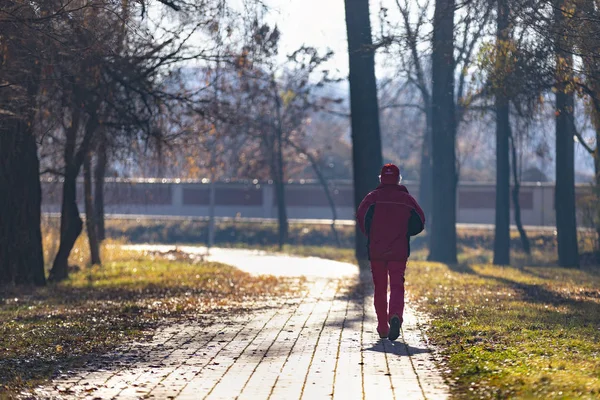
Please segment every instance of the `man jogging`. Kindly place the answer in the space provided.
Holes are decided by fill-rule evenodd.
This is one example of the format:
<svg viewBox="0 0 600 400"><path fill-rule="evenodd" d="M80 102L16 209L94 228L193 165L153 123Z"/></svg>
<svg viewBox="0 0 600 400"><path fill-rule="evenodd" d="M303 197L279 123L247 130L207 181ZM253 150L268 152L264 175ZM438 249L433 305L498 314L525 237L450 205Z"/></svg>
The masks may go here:
<svg viewBox="0 0 600 400"><path fill-rule="evenodd" d="M418 234L424 229L425 217L423 211L404 185L400 185L401 179L399 168L392 164L387 164L382 167L379 186L364 198L357 211L357 222L361 230L368 238L368 251L375 290L374 295L374 304L378 321L377 331L381 338L388 338L393 341L399 337L404 307L404 291L405 271L408 258L410 254L410 237ZM390 280L390 286L389 313L387 295L388 273Z"/></svg>

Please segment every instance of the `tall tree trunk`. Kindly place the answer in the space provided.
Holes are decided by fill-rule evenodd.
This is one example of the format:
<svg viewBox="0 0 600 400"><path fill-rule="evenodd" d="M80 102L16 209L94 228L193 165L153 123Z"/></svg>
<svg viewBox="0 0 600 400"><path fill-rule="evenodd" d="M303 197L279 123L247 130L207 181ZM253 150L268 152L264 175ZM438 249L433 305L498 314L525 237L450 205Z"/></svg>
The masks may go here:
<svg viewBox="0 0 600 400"><path fill-rule="evenodd" d="M506 94L507 88L507 49L509 36L508 31L508 16L509 12L507 0L497 0L497 15L496 60L497 68L496 72L498 79L496 83L495 98L496 126L496 190L495 213L495 231L493 264L498 265L510 265L510 174L509 151L510 124L509 111L509 100Z"/></svg>
<svg viewBox="0 0 600 400"><path fill-rule="evenodd" d="M419 192L419 203L425 214L429 220L429 225L432 222L430 217L431 213L432 193L433 189L432 180L432 159L431 155L432 147L432 133L431 106L427 106L426 117L426 126L421 151L420 171Z"/></svg>
<svg viewBox="0 0 600 400"><path fill-rule="evenodd" d="M26 284L45 285L45 280L41 230L41 188L39 176L39 162L36 143L29 123L21 119L12 117L0 119L0 194L0 253L0 283Z"/></svg>
<svg viewBox="0 0 600 400"><path fill-rule="evenodd" d="M91 263L93 265L100 265L101 263L98 239L97 234L97 229L95 219L95 214L93 205L92 190L91 156L91 152L87 152L84 158L83 166L84 178L84 199L86 218L86 227L90 249Z"/></svg>
<svg viewBox="0 0 600 400"><path fill-rule="evenodd" d="M68 259L76 240L82 231L83 223L80 217L76 198L77 190L77 179L87 151L89 151L91 140L98 125L97 115L93 115L89 117L85 127L84 137L78 150L76 152L77 136L82 115L80 107L78 105L78 101L74 101L72 122L70 127L66 131L65 162L65 176L63 186L63 196L61 208L61 223L60 242L59 249L56 256L50 273L49 280L54 281L59 281L68 278Z"/></svg>
<svg viewBox="0 0 600 400"><path fill-rule="evenodd" d="M211 173L209 191L209 218L207 247L209 250L214 246L215 234L215 216L216 182L216 175L213 170Z"/></svg>
<svg viewBox="0 0 600 400"><path fill-rule="evenodd" d="M556 107L558 114L556 118L556 171L555 204L557 234L559 265L565 267L579 267L579 261L576 218L574 164L574 144L571 126L572 112L574 104L573 94L559 90L556 94Z"/></svg>
<svg viewBox="0 0 600 400"><path fill-rule="evenodd" d="M271 167L275 189L278 214L278 244L279 250L282 250L287 238L288 225L286 208L285 197L285 185L283 181L283 177L279 168L278 156L274 155Z"/></svg>
<svg viewBox="0 0 600 400"><path fill-rule="evenodd" d="M432 113L435 117L432 122L433 199L432 204L432 218L429 260L450 263L457 263L456 232L456 192L457 180L455 147L456 131L454 92L454 78L455 62L453 53L454 21L455 0L436 0L433 25L432 80Z"/></svg>
<svg viewBox="0 0 600 400"><path fill-rule="evenodd" d="M531 253L530 243L522 223L521 217L520 196L519 198L520 190L520 182L518 174L518 168L516 146L515 139L511 128L510 133L510 139L512 155L513 188L512 193L514 208L515 223L519 233L523 249L526 254L530 255Z"/></svg>
<svg viewBox="0 0 600 400"><path fill-rule="evenodd" d="M588 95L591 101L592 105L590 112L591 121L595 131L595 141L596 145L594 149L584 144L584 139L580 137L580 141L593 158L594 162L595 175L594 184L595 182L594 195L596 196L597 204L600 204L600 88L600 60L598 56L600 53L600 41L597 34L598 21L600 18L600 8L595 0L582 0L577 3L578 14L576 19L579 26L579 30L584 33L577 36L577 40L582 63L584 67L585 84L589 91ZM596 227L596 242L599 247L595 250L600 253L600 223ZM596 221L600 220L600 209L598 209ZM573 129L576 132L575 126Z"/></svg>
<svg viewBox="0 0 600 400"><path fill-rule="evenodd" d="M600 149L600 130L596 128L596 149L594 153L594 194L596 197L596 204L600 204L600 155L598 154ZM596 251L600 257L600 209L596 209L596 221L599 221L596 224L596 242L598 245Z"/></svg>
<svg viewBox="0 0 600 400"><path fill-rule="evenodd" d="M0 68L4 82L9 84L0 90L0 107L3 111L0 115L0 283L45 285L45 278L41 228L41 186L39 176L39 164L36 139L32 128L35 115L37 95L39 91L42 72L41 65L35 57L37 53L38 41L28 35L20 35L19 24L5 23L0 38ZM19 4L19 14L23 17L35 17L34 6L28 3ZM3 2L3 6L9 10L16 4Z"/></svg>
<svg viewBox="0 0 600 400"><path fill-rule="evenodd" d="M288 238L288 222L285 195L285 174L283 156L283 143L284 139L282 111L282 106L278 88L273 76L271 81L276 108L276 113L277 121L275 129L275 150L273 160L273 169L277 203L278 217L278 242L279 250L281 251Z"/></svg>
<svg viewBox="0 0 600 400"><path fill-rule="evenodd" d="M61 218L60 241L59 249L55 258L53 264L49 277L49 281L60 281L68 278L68 261L70 253L76 241L82 230L83 223L80 217L76 197L77 177L80 169L69 166L66 171L63 186L63 196L61 208Z"/></svg>
<svg viewBox="0 0 600 400"><path fill-rule="evenodd" d="M288 231L288 223L285 196L285 188L284 175L282 150L281 141L279 137L278 142L277 158L275 167L276 171L276 175L275 184L278 214L278 242L279 250L282 250L284 245L287 241Z"/></svg>
<svg viewBox="0 0 600 400"><path fill-rule="evenodd" d="M104 187L107 163L106 142L105 132L103 131L100 136L97 151L96 163L94 171L94 212L98 241L100 242L104 241L106 237L105 230L104 192Z"/></svg>
<svg viewBox="0 0 600 400"><path fill-rule="evenodd" d="M574 94L567 83L573 79L573 59L572 54L569 50L570 46L566 40L563 30L567 21L561 10L562 1L558 1L554 13L557 30L557 38L556 61L557 65L556 118L556 170L555 203L558 252L559 265L565 267L579 267L575 197L574 158L574 119Z"/></svg>
<svg viewBox="0 0 600 400"><path fill-rule="evenodd" d="M351 121L353 156L354 200L356 209L367 194L377 186L379 173L383 162L381 145L377 92L375 73L374 58L375 49L372 44L369 5L368 0L345 0L345 13L348 42ZM366 246L367 241L357 224L355 230L356 239L355 254L360 265L365 266L368 255Z"/></svg>

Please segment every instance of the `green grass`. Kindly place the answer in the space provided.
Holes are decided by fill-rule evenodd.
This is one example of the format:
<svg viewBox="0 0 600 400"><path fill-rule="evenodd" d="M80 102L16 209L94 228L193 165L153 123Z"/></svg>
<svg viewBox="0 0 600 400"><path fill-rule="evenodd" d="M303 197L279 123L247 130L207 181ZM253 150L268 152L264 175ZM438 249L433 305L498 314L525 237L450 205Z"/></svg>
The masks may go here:
<svg viewBox="0 0 600 400"><path fill-rule="evenodd" d="M9 397L20 389L41 383L60 370L65 371L107 352L121 344L149 336L155 326L185 320L197 324L208 324L215 314L242 312L264 304L268 299L292 296L302 287L302 281L269 277L254 277L230 266L193 259L178 253L167 254L169 258L107 249L104 250L105 262L103 266L84 267L74 270L67 281L41 288L0 287L0 398Z"/></svg>
<svg viewBox="0 0 600 400"><path fill-rule="evenodd" d="M409 296L433 317L428 333L433 342L440 347L451 372L447 375L454 381L453 392L459 398L532 398L545 399L600 398L600 276L596 270L573 270L553 267L529 267L519 268L478 265L449 266L437 263L415 262L409 266L407 278Z"/></svg>

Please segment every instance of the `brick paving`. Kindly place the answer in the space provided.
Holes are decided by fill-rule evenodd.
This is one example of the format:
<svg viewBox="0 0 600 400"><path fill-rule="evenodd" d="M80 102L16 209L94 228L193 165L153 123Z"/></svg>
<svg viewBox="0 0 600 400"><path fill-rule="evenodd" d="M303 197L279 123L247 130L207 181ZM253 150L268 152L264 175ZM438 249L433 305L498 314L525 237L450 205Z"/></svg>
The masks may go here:
<svg viewBox="0 0 600 400"><path fill-rule="evenodd" d="M314 274L309 280L309 290L301 297L282 300L272 306L242 315L220 316L207 326L196 326L188 323L163 327L156 331L151 341L131 344L108 356L110 361L61 375L50 386L36 389L33 397L64 399L80 398L91 399L321 399L444 399L448 397L448 390L434 364L432 354L421 332L419 315L407 304L402 335L396 342L378 339L369 276L360 278L355 267L347 265L349 273L336 277ZM252 273L260 273L260 265L272 270L261 254L236 253L240 261L228 262L234 264L247 259L254 269ZM303 259L290 257L298 267L307 262L314 268L319 259ZM282 258L272 257L273 262L282 262ZM299 267L296 274L303 274Z"/></svg>

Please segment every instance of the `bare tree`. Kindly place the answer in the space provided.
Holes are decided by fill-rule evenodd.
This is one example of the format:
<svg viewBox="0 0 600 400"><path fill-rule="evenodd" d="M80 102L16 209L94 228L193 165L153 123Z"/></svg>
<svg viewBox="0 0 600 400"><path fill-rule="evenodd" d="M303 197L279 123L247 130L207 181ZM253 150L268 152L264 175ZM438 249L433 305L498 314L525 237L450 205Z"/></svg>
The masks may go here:
<svg viewBox="0 0 600 400"><path fill-rule="evenodd" d="M565 25L567 21L562 9L566 4L562 0L557 0L554 5L554 18L556 26L556 80L556 177L555 204L559 265L567 267L579 267L579 261L575 203L574 154L574 90L569 84L573 79L573 59L570 48L571 44L565 37Z"/></svg>
<svg viewBox="0 0 600 400"><path fill-rule="evenodd" d="M496 124L496 186L495 219L494 254L493 263L497 265L508 265L510 261L510 174L509 141L511 136L509 96L507 94L508 81L507 77L508 65L510 61L511 47L509 25L509 19L510 9L508 0L497 0L497 23L495 64L497 69L494 85Z"/></svg>
<svg viewBox="0 0 600 400"><path fill-rule="evenodd" d="M457 263L456 230L456 188L457 182L455 146L456 142L456 113L454 97L454 73L455 69L454 48L454 19L455 5L454 0L436 0L433 27L432 50L432 113L436 116L433 120L432 127L433 192L431 235L429 260L451 263Z"/></svg>
<svg viewBox="0 0 600 400"><path fill-rule="evenodd" d="M372 42L369 14L369 2L362 0L345 0L345 12L348 42L350 97L353 155L354 193L355 206L358 207L364 196L376 186L378 173L382 164L382 155L379 122L379 114L374 64L374 57L375 49ZM368 258L366 240L360 231L357 223L355 231L356 241L355 255L361 264Z"/></svg>
<svg viewBox="0 0 600 400"><path fill-rule="evenodd" d="M40 223L41 215L41 188L39 178L39 162L33 124L36 111L37 98L43 81L48 73L50 55L59 47L54 23L69 12L70 8L55 9L51 2L16 3L12 1L0 1L0 172L0 226L0 282L9 283L45 285L45 281Z"/></svg>

